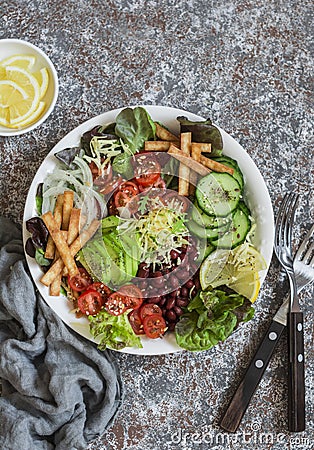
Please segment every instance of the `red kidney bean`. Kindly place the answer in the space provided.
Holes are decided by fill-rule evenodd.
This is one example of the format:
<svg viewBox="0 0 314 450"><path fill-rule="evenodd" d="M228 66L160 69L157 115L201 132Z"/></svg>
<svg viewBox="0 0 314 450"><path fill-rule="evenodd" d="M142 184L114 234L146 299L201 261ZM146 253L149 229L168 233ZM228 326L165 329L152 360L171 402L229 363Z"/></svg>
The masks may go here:
<svg viewBox="0 0 314 450"><path fill-rule="evenodd" d="M152 297L148 299L147 298L147 303L159 304L162 298L161 296L156 296L158 297Z"/></svg>
<svg viewBox="0 0 314 450"><path fill-rule="evenodd" d="M176 314L176 315L180 317L183 313L183 309L182 311L181 307L175 305L173 308L173 309Z"/></svg>
<svg viewBox="0 0 314 450"><path fill-rule="evenodd" d="M179 280L184 280L188 278L189 276L188 270L185 268L181 268L176 271L176 275Z"/></svg>
<svg viewBox="0 0 314 450"><path fill-rule="evenodd" d="M163 286L164 285L164 281L162 277L157 277L159 278L153 278L152 282L151 282L153 286L158 288L159 287Z"/></svg>
<svg viewBox="0 0 314 450"><path fill-rule="evenodd" d="M157 272L153 272L152 275L153 278L158 278L163 276L162 272L160 271L155 271Z"/></svg>
<svg viewBox="0 0 314 450"><path fill-rule="evenodd" d="M177 251L173 249L172 251L171 249L170 256L172 260L176 260L180 255L181 254Z"/></svg>
<svg viewBox="0 0 314 450"><path fill-rule="evenodd" d="M186 287L189 291L194 285L194 283L192 279L188 280L184 285L184 287Z"/></svg>
<svg viewBox="0 0 314 450"><path fill-rule="evenodd" d="M175 329L176 322L168 322L168 330L170 331L174 331Z"/></svg>
<svg viewBox="0 0 314 450"><path fill-rule="evenodd" d="M201 289L201 286L198 276L194 278L194 281L195 287L198 291L199 290Z"/></svg>
<svg viewBox="0 0 314 450"><path fill-rule="evenodd" d="M166 312L166 316L169 321L172 322L176 321L177 317L176 312L175 314L174 310L169 310Z"/></svg>
<svg viewBox="0 0 314 450"><path fill-rule="evenodd" d="M166 304L165 306L167 310L170 310L175 306L176 302L175 298L171 297L170 296L167 300Z"/></svg>
<svg viewBox="0 0 314 450"><path fill-rule="evenodd" d="M137 276L141 278L147 278L149 275L149 269L142 267L144 268L140 268L138 271L138 275Z"/></svg>
<svg viewBox="0 0 314 450"><path fill-rule="evenodd" d="M169 281L171 285L174 289L178 288L180 284L176 276L174 275L172 275L169 279Z"/></svg>
<svg viewBox="0 0 314 450"><path fill-rule="evenodd" d="M190 295L192 299L197 293L197 290L195 287L191 290Z"/></svg>
<svg viewBox="0 0 314 450"><path fill-rule="evenodd" d="M165 305L167 301L167 297L166 296L162 296L158 304L159 304L160 307L164 307L164 305Z"/></svg>
<svg viewBox="0 0 314 450"><path fill-rule="evenodd" d="M181 287L180 292L181 296L185 298L188 298L189 292L189 291L186 287L182 286L184 287Z"/></svg>
<svg viewBox="0 0 314 450"><path fill-rule="evenodd" d="M176 305L180 307L180 308L185 307L189 304L189 300L186 298L182 299L184 298L178 297L176 300Z"/></svg>

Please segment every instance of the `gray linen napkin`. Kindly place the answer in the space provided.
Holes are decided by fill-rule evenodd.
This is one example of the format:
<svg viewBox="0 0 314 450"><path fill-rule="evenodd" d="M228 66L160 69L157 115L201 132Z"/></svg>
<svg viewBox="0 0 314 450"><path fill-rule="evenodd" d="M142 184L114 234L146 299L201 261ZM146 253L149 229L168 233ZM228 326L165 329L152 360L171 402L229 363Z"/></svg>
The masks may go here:
<svg viewBox="0 0 314 450"><path fill-rule="evenodd" d="M71 331L48 306L36 291L27 271L20 231L10 220L0 217L0 377L2 381L2 395L0 399L0 450L76 450L85 449L88 442L101 434L111 424L122 403L123 390L118 369L110 352L100 352L93 344Z"/></svg>

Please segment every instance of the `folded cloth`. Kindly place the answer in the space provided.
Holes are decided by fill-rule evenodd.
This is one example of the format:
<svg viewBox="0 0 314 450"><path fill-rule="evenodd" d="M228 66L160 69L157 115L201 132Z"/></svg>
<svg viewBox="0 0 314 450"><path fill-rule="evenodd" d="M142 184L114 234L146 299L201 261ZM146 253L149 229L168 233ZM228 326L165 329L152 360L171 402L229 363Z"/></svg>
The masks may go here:
<svg viewBox="0 0 314 450"><path fill-rule="evenodd" d="M45 450L49 449L68 450L86 449L87 443L103 433L106 428L111 425L122 403L123 391L119 371L110 351L100 352L95 345L71 331L44 301L33 285L26 266L21 238L21 231L8 219L0 217L0 375L2 381L2 395L0 399L0 450Z"/></svg>

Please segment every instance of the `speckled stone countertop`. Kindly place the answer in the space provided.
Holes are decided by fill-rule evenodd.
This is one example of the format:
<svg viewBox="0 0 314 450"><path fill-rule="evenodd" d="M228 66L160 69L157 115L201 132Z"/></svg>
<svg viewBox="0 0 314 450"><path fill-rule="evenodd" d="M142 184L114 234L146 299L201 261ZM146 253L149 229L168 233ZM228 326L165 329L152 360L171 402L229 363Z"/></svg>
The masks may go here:
<svg viewBox="0 0 314 450"><path fill-rule="evenodd" d="M81 0L11 0L0 2L0 38L23 38L42 48L53 61L59 74L60 94L54 112L43 125L28 134L10 138L0 137L1 167L1 213L21 223L28 188L41 162L56 143L71 130L84 121L105 111L123 106L139 104L154 104L178 107L212 119L241 143L256 163L268 187L276 215L278 203L285 191L294 190L301 195L296 221L295 242L299 241L314 218L313 187L313 5L311 0L218 0L214 2L198 0L148 0L85 1ZM312 289L308 289L300 298L306 316L305 329L307 431L298 434L287 433L287 370L286 341L283 337L236 434L230 435L219 428L218 423L265 330L288 288L285 275L274 258L256 305L255 317L224 343L204 353L179 353L154 357L117 354L126 389L124 405L113 426L101 437L89 445L88 450L226 449L312 449L314 445L313 410L313 326Z"/></svg>

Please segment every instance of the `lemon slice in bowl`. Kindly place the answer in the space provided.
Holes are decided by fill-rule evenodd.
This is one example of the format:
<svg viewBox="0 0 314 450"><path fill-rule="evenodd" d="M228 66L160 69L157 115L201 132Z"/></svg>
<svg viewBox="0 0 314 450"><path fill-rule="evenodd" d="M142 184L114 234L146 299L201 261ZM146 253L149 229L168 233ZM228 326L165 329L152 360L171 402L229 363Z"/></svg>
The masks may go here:
<svg viewBox="0 0 314 450"><path fill-rule="evenodd" d="M49 77L48 70L45 68L43 68L36 72L33 72L32 74L37 80L39 84L40 88L40 98L42 99L46 93L46 92L48 88L49 81Z"/></svg>
<svg viewBox="0 0 314 450"><path fill-rule="evenodd" d="M0 63L2 67L10 66L14 66L22 68L27 70L31 70L32 69L34 65L36 60L35 56L31 55L13 55L1 61L1 63Z"/></svg>
<svg viewBox="0 0 314 450"><path fill-rule="evenodd" d="M6 108L16 103L18 103L28 98L27 92L19 85L15 81L5 80L0 80L0 108Z"/></svg>
<svg viewBox="0 0 314 450"><path fill-rule="evenodd" d="M41 116L45 109L46 105L46 103L41 101L39 104L37 109L29 116L23 121L18 122L16 125L10 125L12 124L5 125L9 128L21 128L26 126L34 122Z"/></svg>
<svg viewBox="0 0 314 450"><path fill-rule="evenodd" d="M232 250L222 249L217 249L213 252L205 259L200 268L200 281L203 291L209 287L214 288L225 285L247 298L252 302L256 301L260 287L260 282L259 271L266 269L266 264L264 259L257 249L248 243L244 243Z"/></svg>
<svg viewBox="0 0 314 450"><path fill-rule="evenodd" d="M6 66L6 79L14 82L18 85L24 90L27 95L27 98L13 104L9 108L10 125L14 126L19 124L19 122L23 122L37 110L41 97L40 87L38 82L36 78L30 73L26 70L22 68L15 66Z"/></svg>

